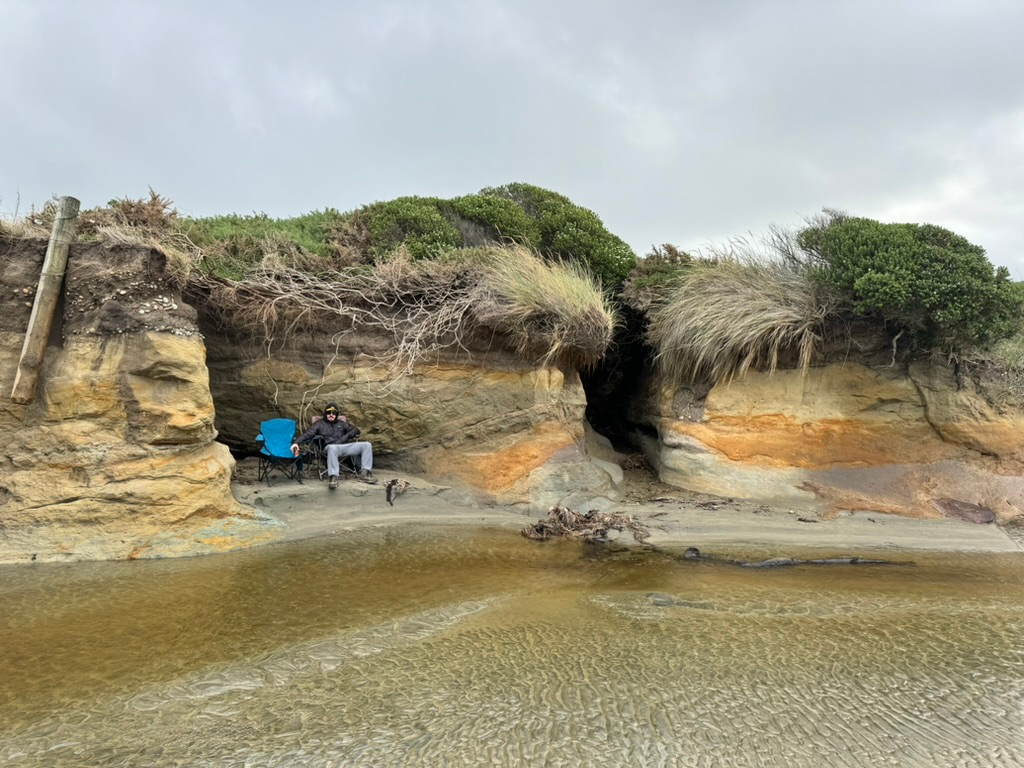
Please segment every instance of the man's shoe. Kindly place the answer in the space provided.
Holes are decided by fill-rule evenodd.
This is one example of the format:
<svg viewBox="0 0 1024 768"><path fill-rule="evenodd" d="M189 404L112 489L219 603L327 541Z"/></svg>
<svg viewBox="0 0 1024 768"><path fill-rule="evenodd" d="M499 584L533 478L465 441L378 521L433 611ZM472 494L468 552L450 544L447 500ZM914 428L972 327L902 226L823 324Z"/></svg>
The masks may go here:
<svg viewBox="0 0 1024 768"><path fill-rule="evenodd" d="M336 489L338 484L338 476L334 475L329 476L329 481L328 485L329 489Z"/></svg>
<svg viewBox="0 0 1024 768"><path fill-rule="evenodd" d="M358 479L366 483L372 484L376 484L378 481L373 477L372 473L368 470L361 470L358 475Z"/></svg>

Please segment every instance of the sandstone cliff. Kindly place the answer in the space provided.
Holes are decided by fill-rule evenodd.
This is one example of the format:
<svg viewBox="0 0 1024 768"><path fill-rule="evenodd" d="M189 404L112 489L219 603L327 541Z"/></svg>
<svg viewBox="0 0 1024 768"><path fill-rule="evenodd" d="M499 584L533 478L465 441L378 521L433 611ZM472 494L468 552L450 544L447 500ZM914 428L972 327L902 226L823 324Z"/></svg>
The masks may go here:
<svg viewBox="0 0 1024 768"><path fill-rule="evenodd" d="M144 249L75 245L67 273L63 305L56 320L35 400L31 405L15 405L9 399L46 243L32 240L0 241L0 274L4 288L0 301L0 384L5 394L0 401L0 562L26 560L135 558L221 551L274 539L277 527L234 501L229 488L234 461L225 445L215 442L214 405L210 394L203 341L197 330L195 314L167 284L162 254Z"/></svg>
<svg viewBox="0 0 1024 768"><path fill-rule="evenodd" d="M394 379L369 351L367 336L354 334L340 342L325 336L291 340L287 347L265 355L211 334L208 341L212 387L221 439L239 449L251 445L261 419L279 415L298 419L303 429L327 402L336 402L373 445L378 465L421 475L434 482L464 488L469 501L521 506L530 511L544 511L553 504L585 505L598 508L610 505L622 475L617 465L591 457L584 431L585 394L576 370L534 366L503 351L483 351L418 366L402 378Z"/></svg>
<svg viewBox="0 0 1024 768"><path fill-rule="evenodd" d="M925 518L938 517L977 505L993 510L1001 523L1019 520L1024 512L1024 418L1017 409L1000 410L990 403L982 386L941 363L917 362L905 365L870 365L853 362L838 362L808 370L780 370L772 374L752 372L734 381L703 389L668 384L654 376L647 381L646 395L635 403L633 420L650 428L637 436L666 483L704 492L832 512L839 510L874 510Z"/></svg>
<svg viewBox="0 0 1024 768"><path fill-rule="evenodd" d="M574 368L541 366L525 361L499 339L490 339L396 378L378 358L389 339L367 332L294 336L284 345L234 335L186 302L168 277L164 255L154 249L79 243L72 247L64 293L33 405L16 405L5 395L0 406L0 561L148 557L220 551L272 540L280 533L274 522L235 502L229 487L234 461L228 447L242 453L255 451L259 422L277 416L296 418L303 427L327 401L337 401L375 446L379 465L422 474L430 480L460 486L466 503L502 503L539 511L555 503L597 507L610 505L622 473L615 464L589 456L584 421L585 395ZM0 387L10 394L46 244L43 240L0 240ZM202 310L202 296L191 297Z"/></svg>

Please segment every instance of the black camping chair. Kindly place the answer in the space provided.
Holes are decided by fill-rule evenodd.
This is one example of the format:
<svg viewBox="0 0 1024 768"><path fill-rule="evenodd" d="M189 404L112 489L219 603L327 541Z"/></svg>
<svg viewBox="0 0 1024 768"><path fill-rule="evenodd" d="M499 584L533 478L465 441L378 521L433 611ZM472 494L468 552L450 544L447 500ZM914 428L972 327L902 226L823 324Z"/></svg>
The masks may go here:
<svg viewBox="0 0 1024 768"><path fill-rule="evenodd" d="M307 444L307 449L309 458L308 462L310 467L315 469L320 480L327 478L327 454L325 440L321 437L316 437ZM342 473L350 473L354 475L358 475L360 461L358 456L339 457L339 468Z"/></svg>
<svg viewBox="0 0 1024 768"><path fill-rule="evenodd" d="M270 485L270 473L276 470L291 479L302 482L303 460L302 456L296 457L290 452L296 429L296 422L291 419L278 418L262 422L256 440L261 445L259 453L258 482L265 480Z"/></svg>

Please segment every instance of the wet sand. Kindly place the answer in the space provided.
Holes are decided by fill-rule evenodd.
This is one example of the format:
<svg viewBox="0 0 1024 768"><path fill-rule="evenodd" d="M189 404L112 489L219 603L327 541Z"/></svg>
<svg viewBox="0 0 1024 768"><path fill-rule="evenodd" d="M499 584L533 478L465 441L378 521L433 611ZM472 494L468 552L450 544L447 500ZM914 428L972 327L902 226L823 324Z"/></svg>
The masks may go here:
<svg viewBox="0 0 1024 768"><path fill-rule="evenodd" d="M865 551L930 551L999 553L1024 552L1024 540L993 524L981 525L951 519L919 520L875 512L846 513L829 520L803 510L791 510L749 502L697 495L675 488L654 498L635 500L637 494L624 493L624 501L611 510L635 516L651 532L649 543L658 546L694 546L711 553L752 546L780 553L811 550L855 553ZM517 532L544 515L517 508L476 505L466 491L434 485L416 477L383 471L375 472L380 483L370 486L353 478L343 479L336 490L329 490L325 481L307 479L303 484L275 479L271 487L244 479L232 487L237 499L286 524L285 541L342 533L360 528L402 525L470 525L508 528ZM389 507L385 495L385 482L399 476L411 484Z"/></svg>

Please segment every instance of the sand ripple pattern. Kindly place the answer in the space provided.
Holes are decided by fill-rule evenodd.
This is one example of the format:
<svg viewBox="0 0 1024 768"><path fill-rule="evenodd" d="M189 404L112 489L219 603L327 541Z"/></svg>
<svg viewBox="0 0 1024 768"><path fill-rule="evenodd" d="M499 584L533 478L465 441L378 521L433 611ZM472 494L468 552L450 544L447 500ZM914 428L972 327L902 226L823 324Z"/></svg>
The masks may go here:
<svg viewBox="0 0 1024 768"><path fill-rule="evenodd" d="M17 730L0 722L0 766L176 766L229 768L499 766L531 767L678 766L797 768L898 766L902 768L1018 768L1024 765L1024 609L1019 564L991 571L965 560L965 568L764 572L685 565L631 554L629 562L584 558L576 548L528 547L510 537L481 542L479 566L470 569L471 547L457 540L449 553L414 560L415 569L397 555L404 544L396 537L379 551L395 554L394 578L407 573L400 610L376 613L356 627L324 630L325 636L161 683L129 686L84 705L67 705ZM342 584L359 565L347 559L325 579L324 559L308 549L288 567L309 568L308 585ZM247 571L239 583L249 590L256 574L277 596L288 569ZM413 608L424 594L437 597L432 610ZM505 546L520 560L507 560Z"/></svg>
<svg viewBox="0 0 1024 768"><path fill-rule="evenodd" d="M0 765L117 765L111 760L122 755L122 749L112 746L128 737L131 744L144 728L175 733L183 722L193 721L198 726L241 716L258 696L273 698L285 692L292 695L329 675L343 665L421 641L451 627L467 617L489 608L496 600L477 600L426 612L376 626L279 651L244 665L234 665L195 676L176 684L154 687L96 712L64 712L11 739L0 738ZM171 763L162 746L141 752L130 748L124 756L134 756L124 764L137 764L136 757L152 760L152 765ZM296 734L301 733L303 724L297 723Z"/></svg>
<svg viewBox="0 0 1024 768"><path fill-rule="evenodd" d="M535 597L513 607L484 601L465 603L289 649L253 661L140 693L95 713L68 713L0 744L0 760L6 765L59 766L75 765L310 766L979 766L1024 766L1024 652L1020 640L1024 616L980 610L945 613L912 602L892 604L878 615L878 606L853 600L830 611L797 601L778 611L756 599L710 600L695 610L682 595L669 605L647 592Z"/></svg>

